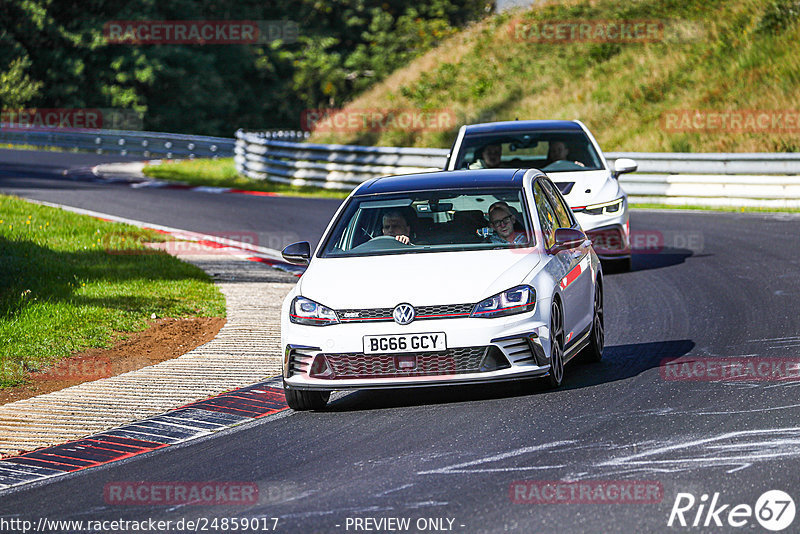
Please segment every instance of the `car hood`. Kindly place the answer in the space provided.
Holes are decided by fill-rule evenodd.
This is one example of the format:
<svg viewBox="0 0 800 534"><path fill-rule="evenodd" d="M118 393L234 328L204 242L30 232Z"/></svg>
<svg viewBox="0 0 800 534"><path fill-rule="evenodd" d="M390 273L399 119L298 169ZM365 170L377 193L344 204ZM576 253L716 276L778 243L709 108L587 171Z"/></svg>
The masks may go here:
<svg viewBox="0 0 800 534"><path fill-rule="evenodd" d="M393 307L402 302L407 302L415 306L445 304L477 303L485 298L524 282L533 269L541 262L540 252L534 248L518 249L429 253L342 258L315 258L301 278L299 284L299 294L335 309Z"/></svg>
<svg viewBox="0 0 800 534"><path fill-rule="evenodd" d="M597 171L559 172L546 173L551 180L557 184L565 182L574 184L569 193L564 196L570 207L584 206L606 202L619 198L623 193L617 180L612 179L609 170L599 170Z"/></svg>

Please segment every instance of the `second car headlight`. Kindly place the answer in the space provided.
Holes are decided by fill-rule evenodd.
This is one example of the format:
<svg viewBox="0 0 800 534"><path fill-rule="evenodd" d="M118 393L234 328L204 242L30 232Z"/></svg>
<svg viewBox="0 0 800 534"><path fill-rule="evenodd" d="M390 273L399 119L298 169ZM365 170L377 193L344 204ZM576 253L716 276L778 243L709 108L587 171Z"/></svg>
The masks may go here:
<svg viewBox="0 0 800 534"><path fill-rule="evenodd" d="M323 326L340 323L335 311L312 300L299 296L294 298L291 304L289 313L291 323L316 326Z"/></svg>
<svg viewBox="0 0 800 534"><path fill-rule="evenodd" d="M502 317L532 311L535 306L536 295L533 287L526 285L520 285L493 296L476 304L470 317L489 318Z"/></svg>
<svg viewBox="0 0 800 534"><path fill-rule="evenodd" d="M621 208L625 197L621 197L612 201L604 203L592 205L588 205L581 211L594 215L600 215L604 213L608 214L618 212Z"/></svg>

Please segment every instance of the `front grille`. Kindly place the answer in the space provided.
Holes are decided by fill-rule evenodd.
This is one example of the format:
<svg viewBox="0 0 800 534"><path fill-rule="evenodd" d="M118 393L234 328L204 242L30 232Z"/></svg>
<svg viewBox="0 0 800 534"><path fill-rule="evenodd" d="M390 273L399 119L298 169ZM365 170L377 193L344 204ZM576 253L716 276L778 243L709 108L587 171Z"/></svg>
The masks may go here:
<svg viewBox="0 0 800 534"><path fill-rule="evenodd" d="M333 372L331 379L377 378L394 377L437 376L472 373L479 372L481 363L488 347L480 346L449 349L445 351L434 353L400 354L383 354L367 355L360 353L323 354ZM416 357L416 366L412 369L399 369L397 363L398 357L402 358L412 355Z"/></svg>
<svg viewBox="0 0 800 534"><path fill-rule="evenodd" d="M461 318L470 316L475 304L454 304L452 305L435 305L415 307L416 316L414 320L440 319ZM393 321L392 315L394 308L374 308L370 309L348 309L336 310L336 313L342 323L363 322L388 322Z"/></svg>

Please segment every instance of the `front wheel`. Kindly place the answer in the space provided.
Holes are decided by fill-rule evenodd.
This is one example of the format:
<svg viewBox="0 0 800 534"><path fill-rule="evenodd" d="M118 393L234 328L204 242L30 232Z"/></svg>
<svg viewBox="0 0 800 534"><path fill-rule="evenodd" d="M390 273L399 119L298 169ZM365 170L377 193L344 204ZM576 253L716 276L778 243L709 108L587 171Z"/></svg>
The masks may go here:
<svg viewBox="0 0 800 534"><path fill-rule="evenodd" d="M553 388L558 388L562 384L564 372L563 347L564 347L563 317L560 306L555 301L551 307L550 330L551 341L550 346L550 372L546 377L548 385Z"/></svg>
<svg viewBox="0 0 800 534"><path fill-rule="evenodd" d="M330 391L311 391L285 388L284 391L286 400L289 407L297 411L316 410L322 410L326 405L330 396Z"/></svg>

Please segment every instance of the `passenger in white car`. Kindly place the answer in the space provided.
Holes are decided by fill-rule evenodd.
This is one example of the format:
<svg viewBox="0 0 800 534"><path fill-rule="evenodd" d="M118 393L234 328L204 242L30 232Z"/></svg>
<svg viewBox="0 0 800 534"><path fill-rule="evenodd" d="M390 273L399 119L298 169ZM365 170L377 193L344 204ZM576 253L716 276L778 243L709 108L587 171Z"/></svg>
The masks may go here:
<svg viewBox="0 0 800 534"><path fill-rule="evenodd" d="M485 146L481 151L481 156L469 166L469 170L491 168L496 168L500 166L502 155L502 145L498 143L493 143Z"/></svg>
<svg viewBox="0 0 800 534"><path fill-rule="evenodd" d="M520 244L527 243L528 238L525 232L520 232L515 229L516 217L507 203L502 201L498 201L491 205L488 211L488 218L494 231L489 237L491 243L499 243Z"/></svg>

